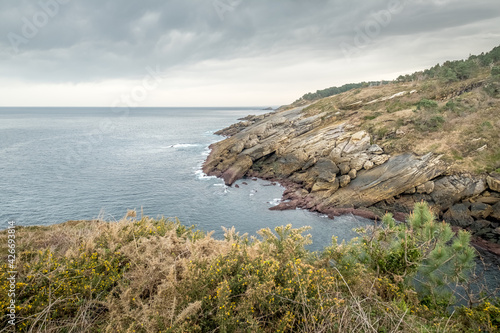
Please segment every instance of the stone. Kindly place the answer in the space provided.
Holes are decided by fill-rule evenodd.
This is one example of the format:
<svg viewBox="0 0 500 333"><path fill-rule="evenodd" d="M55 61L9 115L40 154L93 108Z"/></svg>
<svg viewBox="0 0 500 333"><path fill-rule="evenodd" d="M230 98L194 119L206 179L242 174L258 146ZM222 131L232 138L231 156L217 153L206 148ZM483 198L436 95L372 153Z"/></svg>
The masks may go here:
<svg viewBox="0 0 500 333"><path fill-rule="evenodd" d="M363 169L364 165L368 160L369 162L369 156L365 154L361 154L353 156L350 162L350 167L351 169L355 169L357 171L361 171L359 170Z"/></svg>
<svg viewBox="0 0 500 333"><path fill-rule="evenodd" d="M470 207L471 215L473 217L477 219L485 219L491 214L493 210L491 206L483 203L472 203Z"/></svg>
<svg viewBox="0 0 500 333"><path fill-rule="evenodd" d="M365 170L369 170L373 168L374 167L374 163L371 161L366 161L363 166L363 167Z"/></svg>
<svg viewBox="0 0 500 333"><path fill-rule="evenodd" d="M371 160L376 166L381 165L389 160L389 155L385 155L385 154L383 155L379 155L372 158Z"/></svg>
<svg viewBox="0 0 500 333"><path fill-rule="evenodd" d="M302 168L302 170L306 170L313 166L317 161L316 158L310 158Z"/></svg>
<svg viewBox="0 0 500 333"><path fill-rule="evenodd" d="M340 187L340 183L339 179L335 179L335 181L334 182L330 184L330 190L328 191L328 195L330 195L337 191Z"/></svg>
<svg viewBox="0 0 500 333"><path fill-rule="evenodd" d="M349 164L345 163L341 163L343 164L338 165L341 175L345 175L349 173L350 169L350 168Z"/></svg>
<svg viewBox="0 0 500 333"><path fill-rule="evenodd" d="M471 217L471 213L467 206L463 204L456 204L449 208L443 216L443 219L449 224L458 226L464 228L471 226L474 222L473 218Z"/></svg>
<svg viewBox="0 0 500 333"><path fill-rule="evenodd" d="M490 229L491 231L491 224L489 221L485 220L477 220L472 224L470 228L473 233L475 234L480 233L484 233L489 232Z"/></svg>
<svg viewBox="0 0 500 333"><path fill-rule="evenodd" d="M404 192L406 194L415 194L417 192L417 188L415 187L413 187L409 189Z"/></svg>
<svg viewBox="0 0 500 333"><path fill-rule="evenodd" d="M344 154L351 154L367 150L370 146L370 142L371 140L370 136L365 130L357 132L356 133L352 135L349 141L344 148L343 151Z"/></svg>
<svg viewBox="0 0 500 333"><path fill-rule="evenodd" d="M481 196L476 199L476 202L481 203L490 204L488 205L493 205L499 202L500 202L500 198L499 198L492 196Z"/></svg>
<svg viewBox="0 0 500 333"><path fill-rule="evenodd" d="M356 178L357 174L357 173L356 169L351 169L348 174L348 176L349 176L351 180Z"/></svg>
<svg viewBox="0 0 500 333"><path fill-rule="evenodd" d="M500 174L496 173L492 173L488 176L487 177L487 183L489 188L493 191L500 192Z"/></svg>
<svg viewBox="0 0 500 333"><path fill-rule="evenodd" d="M346 187L351 181L351 180L350 176L346 175L344 175L340 177L339 180L340 187Z"/></svg>
<svg viewBox="0 0 500 333"><path fill-rule="evenodd" d="M315 173L319 179L328 182L332 182L336 179L336 175L340 170L338 166L331 160L327 158L320 158L317 162L313 169L313 173Z"/></svg>
<svg viewBox="0 0 500 333"><path fill-rule="evenodd" d="M318 181L313 186L311 190L311 192L316 192L320 191L329 190L331 185L332 184L328 182Z"/></svg>
<svg viewBox="0 0 500 333"><path fill-rule="evenodd" d="M422 194L428 194L432 193L435 187L435 186L434 182L430 181L429 181L425 183L418 186L417 185L416 191L417 193Z"/></svg>
<svg viewBox="0 0 500 333"><path fill-rule="evenodd" d="M376 144L374 144L370 146L367 151L368 151L368 153L379 155L384 153L382 152L384 152L382 148Z"/></svg>
<svg viewBox="0 0 500 333"><path fill-rule="evenodd" d="M490 217L500 221L500 202L492 206L492 212L490 213Z"/></svg>
<svg viewBox="0 0 500 333"><path fill-rule="evenodd" d="M450 176L446 176L434 182L435 186L431 196L436 205L440 206L442 210L446 210L454 204L468 198L477 196L486 190L486 183L485 179L468 175L454 175Z"/></svg>

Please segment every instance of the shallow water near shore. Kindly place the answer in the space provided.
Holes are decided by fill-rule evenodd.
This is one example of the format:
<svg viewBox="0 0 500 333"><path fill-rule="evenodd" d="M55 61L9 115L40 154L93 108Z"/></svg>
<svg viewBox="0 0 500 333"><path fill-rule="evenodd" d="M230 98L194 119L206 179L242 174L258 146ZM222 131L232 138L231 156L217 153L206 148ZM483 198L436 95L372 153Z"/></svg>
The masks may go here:
<svg viewBox="0 0 500 333"><path fill-rule="evenodd" d="M203 175L201 166L209 152L208 147L211 143L224 139L212 133L235 122L249 114L261 114L269 112L250 108L145 108L112 110L108 108L0 108L0 200L2 204L0 219L3 228L9 220L15 220L18 225L49 225L69 220L92 219L98 217L108 220L119 220L130 208L149 216L178 217L184 224L194 225L205 231L214 231L214 237L222 237L222 227L235 227L238 232L254 235L257 230L291 223L293 227L310 226L314 242L309 248L318 250L329 244L333 235L338 236L340 240L357 236L351 229L372 223L371 221L352 216L343 216L332 221L321 215L300 210L280 212L267 210L272 206L278 204L284 189L264 181L241 180L236 183L241 187L226 187L222 180Z"/></svg>

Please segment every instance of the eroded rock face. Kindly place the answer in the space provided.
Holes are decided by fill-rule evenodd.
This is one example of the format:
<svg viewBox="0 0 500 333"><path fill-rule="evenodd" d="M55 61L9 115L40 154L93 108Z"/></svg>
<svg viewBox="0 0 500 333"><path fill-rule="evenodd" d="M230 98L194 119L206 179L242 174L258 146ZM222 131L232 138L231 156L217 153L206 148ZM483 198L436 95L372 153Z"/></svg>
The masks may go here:
<svg viewBox="0 0 500 333"><path fill-rule="evenodd" d="M303 107L273 113L257 118L250 117L238 124L220 132L230 137L211 146L212 150L203 167L204 173L222 177L227 185L232 185L236 180L245 176L278 179L286 184L285 201L273 209L293 209L297 207L318 211L333 216L340 212L354 212L365 211L363 207L370 207L380 215L389 210L399 215L402 221L415 203L425 199L449 223L492 237L493 231L500 223L500 175L493 173L487 176L455 175L446 174L446 166L439 157L431 153L421 156L410 153L393 156L389 155L379 146L371 143L370 134L333 115L309 115Z"/></svg>
<svg viewBox="0 0 500 333"><path fill-rule="evenodd" d="M325 204L337 207L365 207L370 206L377 202L393 197L415 187L415 184L421 184L440 175L445 171L445 167L439 158L430 154L420 157L415 156L411 154L406 154L393 157L386 163L370 170L361 172L358 174L357 178L352 181L349 186L334 193Z"/></svg>
<svg viewBox="0 0 500 333"><path fill-rule="evenodd" d="M453 175L444 177L434 182L435 184L433 192L431 196L434 202L441 207L442 210L446 210L455 203L467 198L479 195L481 193L486 190L486 182L483 178L473 177L469 175Z"/></svg>

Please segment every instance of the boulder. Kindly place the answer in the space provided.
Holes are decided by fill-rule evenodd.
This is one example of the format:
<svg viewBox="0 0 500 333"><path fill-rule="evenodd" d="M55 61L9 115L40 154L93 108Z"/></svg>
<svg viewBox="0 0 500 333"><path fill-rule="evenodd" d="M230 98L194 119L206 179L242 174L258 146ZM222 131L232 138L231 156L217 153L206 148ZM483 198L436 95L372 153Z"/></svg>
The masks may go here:
<svg viewBox="0 0 500 333"><path fill-rule="evenodd" d="M350 168L349 164L345 163L343 163L338 166L340 171L341 175L345 175L349 173L350 169Z"/></svg>
<svg viewBox="0 0 500 333"><path fill-rule="evenodd" d="M336 179L336 174L340 171L336 164L331 160L326 158L320 158L316 164L313 169L313 173L317 174L318 179L327 182L332 182Z"/></svg>
<svg viewBox="0 0 500 333"><path fill-rule="evenodd" d="M363 167L365 170L369 170L373 168L374 167L374 163L371 161L366 161L363 166Z"/></svg>
<svg viewBox="0 0 500 333"><path fill-rule="evenodd" d="M430 181L427 182L416 187L416 192L420 194L428 194L432 193L435 187L435 186L434 182Z"/></svg>
<svg viewBox="0 0 500 333"><path fill-rule="evenodd" d="M468 175L453 175L444 177L434 182L435 184L434 190L431 195L434 202L444 210L448 209L450 207L455 203L480 194L486 190L486 183L485 179Z"/></svg>
<svg viewBox="0 0 500 333"><path fill-rule="evenodd" d="M357 155L354 155L351 160L350 163L350 167L351 169L355 169L356 171L360 171L364 166L367 161L369 161L369 156L365 154L361 154Z"/></svg>
<svg viewBox="0 0 500 333"><path fill-rule="evenodd" d="M356 169L351 169L348 174L348 176L349 176L351 180L356 178L357 174L357 173Z"/></svg>
<svg viewBox="0 0 500 333"><path fill-rule="evenodd" d="M492 173L488 176L487 177L487 183L489 188L493 191L500 192L500 174L496 173Z"/></svg>
<svg viewBox="0 0 500 333"><path fill-rule="evenodd" d="M374 144L370 146L367 151L368 151L368 153L379 155L384 153L382 152L384 152L382 148L376 144Z"/></svg>
<svg viewBox="0 0 500 333"><path fill-rule="evenodd" d="M491 231L492 227L490 222L486 220L476 220L470 227L471 231L475 234L480 233L486 233Z"/></svg>
<svg viewBox="0 0 500 333"><path fill-rule="evenodd" d="M381 165L385 163L385 162L389 160L390 156L385 154L383 155L374 156L371 160L374 164L375 165Z"/></svg>
<svg viewBox="0 0 500 333"><path fill-rule="evenodd" d="M474 222L473 218L471 217L471 213L467 206L463 204L456 204L449 208L443 216L443 218L447 223L458 226L464 228L471 226Z"/></svg>
<svg viewBox="0 0 500 333"><path fill-rule="evenodd" d="M491 206L483 203L472 203L470 207L471 215L473 217L476 219L485 219L491 214L493 210Z"/></svg>
<svg viewBox="0 0 500 333"><path fill-rule="evenodd" d="M492 206L492 212L490 213L490 217L500 221L500 202Z"/></svg>
<svg viewBox="0 0 500 333"><path fill-rule="evenodd" d="M349 175L344 175L340 177L339 180L340 187L342 187L342 188L347 186L351 181L351 179Z"/></svg>

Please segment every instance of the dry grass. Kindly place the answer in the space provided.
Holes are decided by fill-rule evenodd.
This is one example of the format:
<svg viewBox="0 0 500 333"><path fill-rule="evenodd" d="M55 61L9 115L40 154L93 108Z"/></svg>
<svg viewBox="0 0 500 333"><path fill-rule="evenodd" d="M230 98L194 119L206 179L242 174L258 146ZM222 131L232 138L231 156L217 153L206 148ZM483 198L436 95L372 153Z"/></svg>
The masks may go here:
<svg viewBox="0 0 500 333"><path fill-rule="evenodd" d="M232 229L226 231L226 240L216 240L207 234L182 226L177 220L137 218L130 214L118 222L74 221L48 227L17 228L18 277L17 286L17 330L25 332L387 332L447 332L459 323L456 317L449 319L421 305L414 291L378 275L359 263L332 266L329 261L320 259L304 249L310 238L301 235L306 229L277 228L274 233L269 230L262 230L258 239L239 235ZM1 269L0 311L6 313L7 302L5 276L7 269L5 265ZM0 244L6 245L6 231L0 233ZM0 331L11 331L5 322ZM6 248L1 246L0 253L6 253Z"/></svg>

